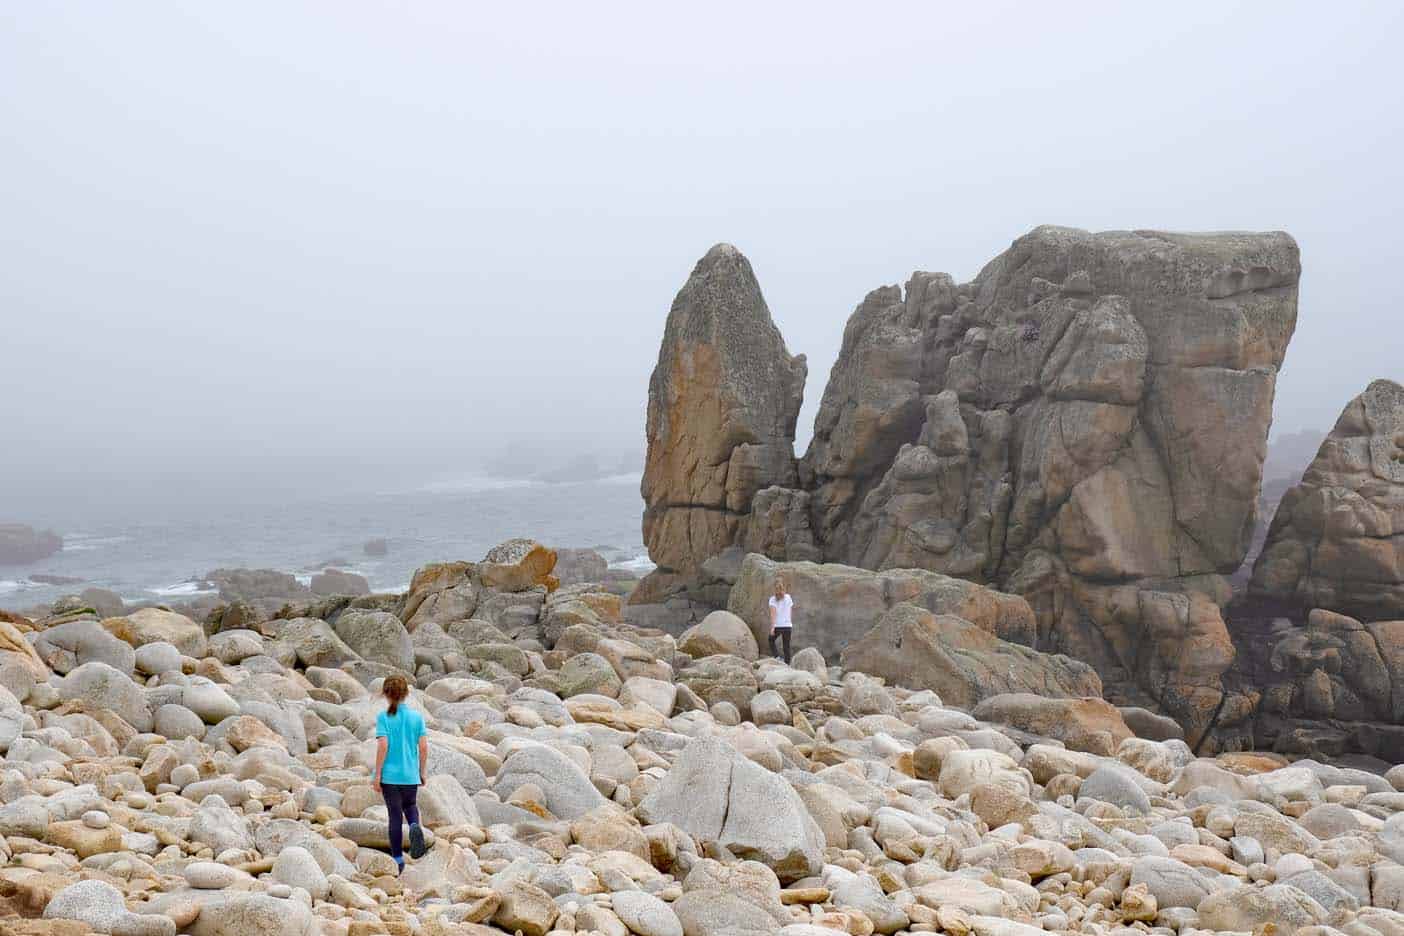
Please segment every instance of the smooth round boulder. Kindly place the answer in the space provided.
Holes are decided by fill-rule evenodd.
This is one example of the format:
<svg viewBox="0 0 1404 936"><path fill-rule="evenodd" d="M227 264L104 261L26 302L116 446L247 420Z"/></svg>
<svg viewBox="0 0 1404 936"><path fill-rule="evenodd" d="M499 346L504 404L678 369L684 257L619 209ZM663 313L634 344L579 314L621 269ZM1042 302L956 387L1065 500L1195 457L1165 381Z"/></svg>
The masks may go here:
<svg viewBox="0 0 1404 936"><path fill-rule="evenodd" d="M165 704L157 709L154 718L154 732L169 740L202 739L206 731L205 722L195 713L182 705L174 704Z"/></svg>
<svg viewBox="0 0 1404 936"><path fill-rule="evenodd" d="M180 670L182 656L178 648L166 641L156 641L136 648L134 655L136 669L144 674L155 675Z"/></svg>

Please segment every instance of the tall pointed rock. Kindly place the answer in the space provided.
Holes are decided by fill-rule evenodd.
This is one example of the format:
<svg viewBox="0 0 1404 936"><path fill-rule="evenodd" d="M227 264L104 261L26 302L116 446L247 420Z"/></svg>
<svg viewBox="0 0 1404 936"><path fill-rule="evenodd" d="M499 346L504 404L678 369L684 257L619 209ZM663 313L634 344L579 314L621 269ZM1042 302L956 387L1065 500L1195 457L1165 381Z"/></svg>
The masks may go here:
<svg viewBox="0 0 1404 936"><path fill-rule="evenodd" d="M796 474L793 441L807 370L804 355L791 356L772 318L750 264L743 254L730 244L718 244L705 254L675 298L666 323L658 360L650 382L647 416L647 456L641 487L644 500L643 537L658 570L642 588L644 594L660 598L670 584L694 575L704 561L738 541L755 493L771 485L795 486Z"/></svg>
<svg viewBox="0 0 1404 936"><path fill-rule="evenodd" d="M1369 622L1404 618L1404 386L1384 379L1374 381L1346 407L1299 483L1284 495L1269 530L1267 541L1255 567L1250 591L1256 598L1279 602L1296 617L1318 607L1346 614Z"/></svg>

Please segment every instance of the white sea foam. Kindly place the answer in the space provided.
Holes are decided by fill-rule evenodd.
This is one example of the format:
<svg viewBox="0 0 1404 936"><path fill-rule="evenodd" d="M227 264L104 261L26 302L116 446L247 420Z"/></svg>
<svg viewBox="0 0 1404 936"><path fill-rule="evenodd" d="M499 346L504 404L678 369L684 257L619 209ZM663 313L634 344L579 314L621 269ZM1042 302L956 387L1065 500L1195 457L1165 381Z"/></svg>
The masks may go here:
<svg viewBox="0 0 1404 936"><path fill-rule="evenodd" d="M26 580L0 580L0 594L12 594L30 588L36 587L35 584Z"/></svg>
<svg viewBox="0 0 1404 936"><path fill-rule="evenodd" d="M164 597L200 597L218 594L218 590L202 587L202 583L192 582L184 582L164 587L147 589L149 593Z"/></svg>
<svg viewBox="0 0 1404 936"><path fill-rule="evenodd" d="M626 560L617 561L609 564L609 568L624 570L635 573L649 573L658 567L645 553Z"/></svg>
<svg viewBox="0 0 1404 936"><path fill-rule="evenodd" d="M427 483L415 489L420 492L439 494L468 493L529 488L543 486L545 482L531 479L470 476L458 478L441 480Z"/></svg>
<svg viewBox="0 0 1404 936"><path fill-rule="evenodd" d="M122 535L110 536L103 536L92 534L77 533L64 535L63 552L78 552L91 551L106 548L130 541L130 537Z"/></svg>

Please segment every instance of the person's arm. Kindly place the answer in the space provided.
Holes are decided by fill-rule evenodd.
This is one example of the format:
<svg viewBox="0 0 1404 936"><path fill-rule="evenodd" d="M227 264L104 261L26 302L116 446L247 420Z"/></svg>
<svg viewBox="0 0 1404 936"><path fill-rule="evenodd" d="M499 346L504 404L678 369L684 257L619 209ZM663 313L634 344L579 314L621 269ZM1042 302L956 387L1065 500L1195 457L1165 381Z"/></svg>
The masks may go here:
<svg viewBox="0 0 1404 936"><path fill-rule="evenodd" d="M429 754L427 736L426 734L421 734L418 744L418 748L420 771L420 786L427 784L427 762Z"/></svg>
<svg viewBox="0 0 1404 936"><path fill-rule="evenodd" d="M373 779L374 788L379 793L383 793L381 782L382 769L388 752L388 738L382 735L377 738L377 751Z"/></svg>
<svg viewBox="0 0 1404 936"><path fill-rule="evenodd" d="M772 635L775 631L778 612L778 605L772 601L769 605L770 627L770 632Z"/></svg>

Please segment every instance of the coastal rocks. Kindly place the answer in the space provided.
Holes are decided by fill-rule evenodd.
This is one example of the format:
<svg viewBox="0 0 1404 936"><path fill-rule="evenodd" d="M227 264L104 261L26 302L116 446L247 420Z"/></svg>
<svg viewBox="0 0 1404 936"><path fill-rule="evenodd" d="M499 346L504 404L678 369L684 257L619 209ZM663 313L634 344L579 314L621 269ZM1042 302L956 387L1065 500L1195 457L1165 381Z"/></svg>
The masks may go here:
<svg viewBox="0 0 1404 936"><path fill-rule="evenodd" d="M841 651L843 668L882 677L890 684L937 691L947 703L970 709L987 697L1003 693L1034 693L1047 697L1101 696L1101 681L1091 667L1062 655L1044 654L1021 645L1010 643L954 614L936 614L911 604L900 604L885 613L874 628Z"/></svg>
<svg viewBox="0 0 1404 936"><path fill-rule="evenodd" d="M819 872L824 838L790 783L750 761L727 743L717 738L698 738L687 744L657 789L644 799L638 810L646 822L670 822L700 841L715 841L742 860L753 859L769 866L785 882Z"/></svg>
<svg viewBox="0 0 1404 936"><path fill-rule="evenodd" d="M641 594L657 600L675 578L693 576L704 561L735 541L756 492L772 486L795 487L796 481L793 440L807 370L803 356L791 357L773 321L748 260L733 246L718 243L699 261L669 311L658 360L650 381L647 414L647 453L641 489L646 504L642 529L649 554L658 567L638 588Z"/></svg>
<svg viewBox="0 0 1404 936"><path fill-rule="evenodd" d="M309 585L311 592L318 596L348 595L353 596L365 595L370 593L369 583L364 576L332 568L326 568L312 576Z"/></svg>
<svg viewBox="0 0 1404 936"><path fill-rule="evenodd" d="M1283 496L1252 574L1251 595L1275 603L1299 617L1312 608L1328 609L1369 621L1404 619L1404 488L1404 386L1389 380L1376 380L1348 404L1299 483Z"/></svg>
<svg viewBox="0 0 1404 936"><path fill-rule="evenodd" d="M0 523L0 565L14 565L34 563L53 555L63 549L63 538L51 531L42 531L23 524L13 523Z"/></svg>

